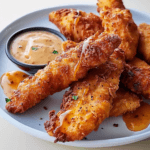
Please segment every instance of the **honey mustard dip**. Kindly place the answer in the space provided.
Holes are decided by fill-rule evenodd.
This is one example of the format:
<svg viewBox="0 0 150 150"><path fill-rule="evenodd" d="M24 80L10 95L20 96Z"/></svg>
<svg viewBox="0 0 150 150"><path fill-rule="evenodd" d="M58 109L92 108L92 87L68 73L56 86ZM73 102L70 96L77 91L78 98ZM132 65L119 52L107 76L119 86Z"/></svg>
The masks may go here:
<svg viewBox="0 0 150 150"><path fill-rule="evenodd" d="M17 60L24 63L28 64L37 65L43 65L53 60L62 53L62 41L59 37L52 33L45 31L31 31L29 32L23 33L18 36L18 37L14 39L10 47L10 52L13 57Z"/></svg>

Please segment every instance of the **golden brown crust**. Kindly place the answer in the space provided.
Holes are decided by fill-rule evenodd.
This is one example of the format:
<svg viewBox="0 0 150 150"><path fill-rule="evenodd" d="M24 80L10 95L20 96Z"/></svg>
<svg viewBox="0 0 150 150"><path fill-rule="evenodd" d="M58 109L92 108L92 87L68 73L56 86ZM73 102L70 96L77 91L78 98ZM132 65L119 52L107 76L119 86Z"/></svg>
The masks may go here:
<svg viewBox="0 0 150 150"><path fill-rule="evenodd" d="M125 65L125 69L122 75L121 81L125 86L126 87L137 94L140 94L146 98L150 98L150 66L145 62L140 59L135 57L132 61Z"/></svg>
<svg viewBox="0 0 150 150"><path fill-rule="evenodd" d="M60 141L64 142L67 141L81 140L91 132L94 130L96 131L101 123L105 118L109 117L109 113L112 107L112 100L115 96L116 91L118 87L120 75L123 70L124 64L124 52L120 49L114 52L107 63L97 68L90 70L86 78L80 80L72 84L70 90L65 93L61 107L61 109L55 116L54 111L50 111L50 121L46 121L45 128L49 135L56 137L55 142ZM78 96L77 99L74 99L73 96Z"/></svg>
<svg viewBox="0 0 150 150"><path fill-rule="evenodd" d="M62 48L63 52L65 52L71 49L71 48L75 48L78 44L78 43L71 41L68 40L68 41L63 42L62 44Z"/></svg>
<svg viewBox="0 0 150 150"><path fill-rule="evenodd" d="M104 28L105 32L106 32L119 35L122 40L122 42L120 46L121 49L124 50L126 58L128 61L133 59L136 54L138 43L139 38L139 34L138 29L132 18L132 15L129 10L125 9L126 10L122 10L118 8L114 9L110 9L104 8L100 13L100 15L102 20L102 24Z"/></svg>
<svg viewBox="0 0 150 150"><path fill-rule="evenodd" d="M72 82L84 77L89 69L98 66L103 63L105 63L116 47L118 47L121 41L119 37L117 35L113 35L105 33L101 34L97 32L98 33L91 37L87 40L78 44L75 48L72 48L68 51L59 56L53 61L48 64L43 70L39 70L33 77L30 77L26 79L21 83L19 85L17 89L13 94L11 98L11 101L6 104L6 109L11 112L14 113L22 113L28 109L32 107L48 96L60 91L68 87Z"/></svg>
<svg viewBox="0 0 150 150"><path fill-rule="evenodd" d="M147 63L150 63L150 25L146 24L147 23L143 23L141 24L140 24L138 28L140 33L140 35L138 49L139 56L144 59Z"/></svg>
<svg viewBox="0 0 150 150"><path fill-rule="evenodd" d="M119 89L116 93L116 98L113 99L113 107L110 112L110 117L114 117L112 116L116 117L124 114L128 112L132 112L138 108L139 106L140 108L140 103L142 100L142 98L130 91L126 88L124 86L120 85ZM71 42L70 45L72 44L73 47L75 43L73 42ZM66 48L65 50L67 50ZM143 65L142 63L141 65Z"/></svg>
<svg viewBox="0 0 150 150"><path fill-rule="evenodd" d="M125 9L125 5L124 7L122 0L98 0L97 4L98 8L97 6L97 11L99 12L105 7L111 8L114 9L116 8Z"/></svg>
<svg viewBox="0 0 150 150"><path fill-rule="evenodd" d="M143 100L140 98L135 94L121 87L120 87L118 91L116 93L116 98L113 99L113 107L110 112L110 115L111 117L114 116L116 117L124 114L128 112L132 112L138 108L139 106L140 108L140 102Z"/></svg>
<svg viewBox="0 0 150 150"><path fill-rule="evenodd" d="M103 28L101 23L101 19L96 15L92 13L87 13L79 10L73 9L61 9L50 13L49 16L49 20L57 26L62 34L64 34L67 39L70 40L77 42L83 41L87 38L93 35L98 31L103 32Z"/></svg>

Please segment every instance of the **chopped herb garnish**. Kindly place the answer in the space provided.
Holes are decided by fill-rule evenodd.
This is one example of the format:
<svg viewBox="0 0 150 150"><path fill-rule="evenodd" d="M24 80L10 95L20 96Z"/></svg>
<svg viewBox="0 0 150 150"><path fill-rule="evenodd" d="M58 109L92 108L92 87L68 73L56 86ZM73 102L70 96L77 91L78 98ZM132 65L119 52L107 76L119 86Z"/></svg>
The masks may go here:
<svg viewBox="0 0 150 150"><path fill-rule="evenodd" d="M72 99L77 100L78 98L78 96L72 96Z"/></svg>
<svg viewBox="0 0 150 150"><path fill-rule="evenodd" d="M11 101L11 99L7 98L5 98L6 103Z"/></svg>
<svg viewBox="0 0 150 150"><path fill-rule="evenodd" d="M54 54L58 54L58 51L54 50L53 52Z"/></svg>
<svg viewBox="0 0 150 150"><path fill-rule="evenodd" d="M39 48L35 47L32 47L32 50L37 50Z"/></svg>

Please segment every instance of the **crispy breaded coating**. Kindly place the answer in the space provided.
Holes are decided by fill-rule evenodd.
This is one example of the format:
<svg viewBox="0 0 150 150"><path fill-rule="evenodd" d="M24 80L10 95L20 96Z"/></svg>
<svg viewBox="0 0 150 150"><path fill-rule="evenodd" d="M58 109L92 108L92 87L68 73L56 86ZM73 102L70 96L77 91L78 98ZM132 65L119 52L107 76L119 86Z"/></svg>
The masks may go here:
<svg viewBox="0 0 150 150"><path fill-rule="evenodd" d="M139 107L140 107L140 103L142 100L140 97L135 94L124 87L120 86L122 87L119 87L119 89L116 93L116 97L113 100L113 107L110 112L110 117L116 116L114 117L116 117L124 114L128 112L131 112L135 110ZM76 43L71 41L70 42L69 48L70 47L74 47ZM65 48L63 48L67 51L69 49ZM65 41L63 45L66 46Z"/></svg>
<svg viewBox="0 0 150 150"><path fill-rule="evenodd" d="M116 92L116 96L113 100L113 107L110 112L110 115L111 117L114 116L116 117L124 114L128 112L132 112L138 108L139 106L140 108L140 102L143 100L140 98L135 94L121 87L120 87L118 91Z"/></svg>
<svg viewBox="0 0 150 150"><path fill-rule="evenodd" d="M81 140L91 132L94 130L96 131L103 120L109 117L109 113L112 107L112 100L115 96L115 94L118 88L119 80L121 74L123 70L124 64L124 53L121 49L117 49L111 56L109 60L106 64L102 65L98 68L90 70L87 76L83 79L79 81L72 84L70 90L66 92L63 98L63 102L61 106L61 110L55 115L55 111L54 110L49 113L50 121L45 122L45 128L49 135L56 137L55 142L60 141L64 142L69 141Z"/></svg>
<svg viewBox="0 0 150 150"><path fill-rule="evenodd" d="M49 20L57 26L62 34L64 34L67 39L70 40L77 42L83 41L87 38L93 35L98 31L102 32L104 31L102 26L100 17L92 13L87 13L83 11L74 9L61 9L50 13L49 16Z"/></svg>
<svg viewBox="0 0 150 150"><path fill-rule="evenodd" d="M62 51L65 52L71 49L72 48L74 48L79 44L77 43L69 40L62 43Z"/></svg>
<svg viewBox="0 0 150 150"><path fill-rule="evenodd" d="M97 6L97 11L99 12L105 7L112 8L112 9L116 8L125 9L125 5L124 7L123 2L122 0L98 0L97 4L98 8Z"/></svg>
<svg viewBox="0 0 150 150"><path fill-rule="evenodd" d="M150 25L146 24L147 23L143 23L141 24L140 24L138 28L139 30L140 35L138 49L138 53L140 54L139 56L143 58L147 63L150 63Z"/></svg>
<svg viewBox="0 0 150 150"><path fill-rule="evenodd" d="M104 28L105 32L119 35L122 40L122 42L120 46L121 49L124 50L126 58L127 61L132 60L136 54L138 43L139 38L139 34L138 29L132 18L132 15L129 10L125 9L126 10L122 10L118 8L114 9L110 9L104 8L100 13L101 18L102 20L102 24Z"/></svg>
<svg viewBox="0 0 150 150"><path fill-rule="evenodd" d="M125 69L123 73L122 74L121 81L124 85L126 87L137 94L139 94L143 96L143 97L148 99L149 97L150 99L150 66L144 61L136 57L132 60L132 61L125 65Z"/></svg>
<svg viewBox="0 0 150 150"><path fill-rule="evenodd" d="M13 94L11 98L11 101L6 104L6 108L9 112L16 113L22 113L28 109L32 107L48 96L60 91L68 87L72 82L84 77L89 69L93 68L102 64L106 62L111 54L112 54L115 48L118 47L121 42L120 38L116 35L109 34L105 33L101 34L98 32L93 36L92 36L83 42L80 43L75 47L57 57L54 61L50 62L44 69L40 70L33 76L31 76L23 81L24 82L20 83L17 89Z"/></svg>
<svg viewBox="0 0 150 150"><path fill-rule="evenodd" d="M110 117L116 116L114 117L116 117L124 114L128 112L131 112L135 110L139 107L140 107L140 103L142 100L140 97L135 94L124 87L121 86L117 92L116 91L116 96L113 100L113 107L110 112ZM68 46L69 47L64 47L68 44L63 43L64 49L66 51L71 47L75 47L76 43L72 41L71 40Z"/></svg>

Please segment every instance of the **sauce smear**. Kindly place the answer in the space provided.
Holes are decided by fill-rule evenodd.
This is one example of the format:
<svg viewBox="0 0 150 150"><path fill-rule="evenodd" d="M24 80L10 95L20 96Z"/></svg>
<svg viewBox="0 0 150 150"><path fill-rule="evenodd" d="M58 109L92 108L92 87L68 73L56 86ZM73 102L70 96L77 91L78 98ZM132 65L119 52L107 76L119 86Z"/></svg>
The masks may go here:
<svg viewBox="0 0 150 150"><path fill-rule="evenodd" d="M43 31L30 31L32 32L27 32L19 35L12 43L10 47L10 52L13 57L19 61L27 64L38 65L43 65L53 60L62 53L62 40L57 36L49 32Z"/></svg>
<svg viewBox="0 0 150 150"><path fill-rule="evenodd" d="M131 112L123 115L123 119L126 124L127 128L132 131L140 131L145 129L149 126L150 122L150 105L144 102L142 102L140 107L138 108L132 113Z"/></svg>
<svg viewBox="0 0 150 150"><path fill-rule="evenodd" d="M20 71L13 71L5 73L1 76L0 80L0 84L4 91L4 94L9 98L11 98L11 96L14 90L16 90L20 82L24 80L24 79L28 77L28 75Z"/></svg>
<svg viewBox="0 0 150 150"><path fill-rule="evenodd" d="M61 130L66 129L63 127L67 126L68 123L65 119L69 114L71 111L72 110L67 110L66 112L62 113L59 117L60 124L54 131L55 134L59 129Z"/></svg>

